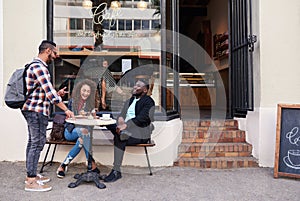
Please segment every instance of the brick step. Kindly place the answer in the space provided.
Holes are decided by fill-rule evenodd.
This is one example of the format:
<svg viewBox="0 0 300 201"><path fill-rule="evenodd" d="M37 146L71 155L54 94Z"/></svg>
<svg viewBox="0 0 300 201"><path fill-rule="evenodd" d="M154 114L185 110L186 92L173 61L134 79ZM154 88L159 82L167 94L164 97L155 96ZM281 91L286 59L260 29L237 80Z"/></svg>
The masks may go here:
<svg viewBox="0 0 300 201"><path fill-rule="evenodd" d="M182 142L184 143L199 142L197 143L206 142L245 142L246 136L245 131L239 130L235 130L237 131L212 131L208 132L198 131L183 131Z"/></svg>
<svg viewBox="0 0 300 201"><path fill-rule="evenodd" d="M184 167L207 168L218 169L243 168L250 167L258 167L258 163L257 160L253 157L207 157L205 158L181 158L177 160L174 164L175 166Z"/></svg>
<svg viewBox="0 0 300 201"><path fill-rule="evenodd" d="M183 127L191 127L189 126L196 127L224 127L238 128L238 121L236 120L213 120L215 121L207 120L183 120Z"/></svg>
<svg viewBox="0 0 300 201"><path fill-rule="evenodd" d="M216 143L218 144L212 143L182 143L179 147L179 157L188 158L210 157L235 157L233 156L240 157L238 156L243 157L251 156L252 149L252 145L248 143Z"/></svg>
<svg viewBox="0 0 300 201"><path fill-rule="evenodd" d="M219 127L215 127L199 126L183 126L183 130L186 131L231 131L240 130L236 127L225 126Z"/></svg>

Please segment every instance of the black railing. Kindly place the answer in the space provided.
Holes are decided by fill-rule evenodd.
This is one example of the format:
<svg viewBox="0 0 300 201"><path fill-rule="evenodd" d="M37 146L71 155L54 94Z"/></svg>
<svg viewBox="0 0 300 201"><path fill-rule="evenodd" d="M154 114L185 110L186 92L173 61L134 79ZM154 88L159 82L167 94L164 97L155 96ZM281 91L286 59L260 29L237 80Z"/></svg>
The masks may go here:
<svg viewBox="0 0 300 201"><path fill-rule="evenodd" d="M251 0L229 0L230 24L230 52L231 50L230 59L230 76L231 102L232 116L246 117L247 111L252 111L254 107L253 100L253 70L252 57L253 45L257 37L252 36L252 29L251 25L252 21L251 4Z"/></svg>

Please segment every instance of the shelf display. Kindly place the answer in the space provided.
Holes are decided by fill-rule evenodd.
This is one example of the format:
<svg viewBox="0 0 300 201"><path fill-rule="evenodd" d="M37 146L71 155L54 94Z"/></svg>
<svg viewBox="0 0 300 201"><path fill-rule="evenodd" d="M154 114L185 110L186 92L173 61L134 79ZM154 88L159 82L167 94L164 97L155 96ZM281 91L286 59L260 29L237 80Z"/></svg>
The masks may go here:
<svg viewBox="0 0 300 201"><path fill-rule="evenodd" d="M228 32L226 32L222 34L216 34L213 36L214 46L214 59L220 59L227 58L229 54L229 45Z"/></svg>
<svg viewBox="0 0 300 201"><path fill-rule="evenodd" d="M215 82L214 78L213 73L179 73L180 85L181 86L200 87L213 87ZM168 76L167 82L167 86L173 86L173 73L169 73Z"/></svg>

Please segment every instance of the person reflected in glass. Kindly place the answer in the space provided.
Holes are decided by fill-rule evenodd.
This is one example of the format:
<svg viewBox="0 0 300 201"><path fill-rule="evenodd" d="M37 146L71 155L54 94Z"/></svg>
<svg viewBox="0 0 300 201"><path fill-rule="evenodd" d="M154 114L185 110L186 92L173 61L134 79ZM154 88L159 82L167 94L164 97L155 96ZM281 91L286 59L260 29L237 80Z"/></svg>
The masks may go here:
<svg viewBox="0 0 300 201"><path fill-rule="evenodd" d="M111 111L112 95L115 90L119 95L124 95L124 93L120 87L117 84L111 72L108 67L109 67L109 65L108 61L104 59L102 62L102 72L99 79L98 88L100 100L99 109L101 111L105 110L107 111Z"/></svg>
<svg viewBox="0 0 300 201"><path fill-rule="evenodd" d="M64 161L60 165L57 170L57 178L64 178L67 170L67 167L70 163L80 152L83 147L87 161L89 157L90 139L89 139L91 131L90 132L91 127L85 126L75 126L74 124L66 122L65 127L64 136L67 141L76 141L76 143L67 155ZM72 96L69 101L68 106L69 110L73 111L75 115L79 118L78 115L85 115L91 112L95 109L95 102L96 84L93 80L85 79L76 84L73 90ZM99 169L96 166L95 160L92 158L92 171L95 172L100 173Z"/></svg>

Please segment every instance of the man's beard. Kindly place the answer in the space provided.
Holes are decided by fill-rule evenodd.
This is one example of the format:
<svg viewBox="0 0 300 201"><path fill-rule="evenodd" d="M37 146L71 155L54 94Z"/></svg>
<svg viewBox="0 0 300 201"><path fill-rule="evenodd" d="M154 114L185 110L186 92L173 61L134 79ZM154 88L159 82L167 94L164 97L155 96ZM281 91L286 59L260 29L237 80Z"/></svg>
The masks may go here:
<svg viewBox="0 0 300 201"><path fill-rule="evenodd" d="M48 58L46 62L48 65L52 63L53 59L51 56L51 53L50 55L49 53Z"/></svg>

